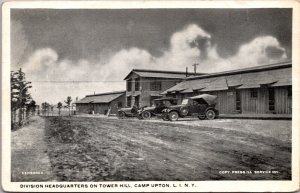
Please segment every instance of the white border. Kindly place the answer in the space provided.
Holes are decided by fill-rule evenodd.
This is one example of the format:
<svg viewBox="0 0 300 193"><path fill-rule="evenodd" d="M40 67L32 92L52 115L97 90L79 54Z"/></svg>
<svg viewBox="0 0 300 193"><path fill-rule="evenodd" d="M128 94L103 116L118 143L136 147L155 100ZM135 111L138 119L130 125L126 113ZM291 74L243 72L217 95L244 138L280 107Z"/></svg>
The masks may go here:
<svg viewBox="0 0 300 193"><path fill-rule="evenodd" d="M296 1L190 1L139 1L134 1L17 1L5 2L2 7L2 57L2 124L2 186L5 191L40 192L40 191L47 192L80 192L84 191L95 192L166 192L208 192L212 191L217 192L234 192L238 191L251 192L258 192L273 191L277 192L296 191L299 187L299 125L300 105L299 100L300 87L299 82L300 68L299 64L300 58L299 52L300 38L300 11L300 3ZM10 104L10 72L10 8L37 8L60 9L118 9L122 8L127 9L172 8L214 8L218 9L231 8L293 8L292 62L293 76L293 109L292 132L292 181L198 181L189 181L187 182L196 184L196 188L167 188L130 188L132 189L121 188L95 189L91 188L83 189L79 188L59 189L46 188L42 189L28 189L20 188L20 184L76 184L73 182L30 182L22 183L10 181L11 177L10 168L11 164L10 159L11 154L10 149L11 134L10 129ZM127 183L133 185L139 183L150 183L154 184L163 183L167 181L157 182L143 181L134 182L111 182L121 184ZM81 184L109 184L109 182L77 182ZM185 182L180 182L176 181L171 184L182 184Z"/></svg>

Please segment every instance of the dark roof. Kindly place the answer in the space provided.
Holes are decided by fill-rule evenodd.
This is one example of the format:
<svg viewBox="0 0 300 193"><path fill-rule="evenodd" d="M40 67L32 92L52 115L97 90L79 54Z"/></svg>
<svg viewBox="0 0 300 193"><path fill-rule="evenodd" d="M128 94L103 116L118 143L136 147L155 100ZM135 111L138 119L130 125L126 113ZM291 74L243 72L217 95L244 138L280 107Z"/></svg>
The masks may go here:
<svg viewBox="0 0 300 193"><path fill-rule="evenodd" d="M242 74L244 73L255 72L263 71L275 69L288 68L292 66L291 60L286 62L278 63L266 65L252 67L248 68L244 68L235 70L226 71L214 73L204 74L199 76L187 77L186 79L190 80L194 79L198 79L211 77L215 77L227 75Z"/></svg>
<svg viewBox="0 0 300 193"><path fill-rule="evenodd" d="M162 78L175 79L185 79L186 77L186 72L180 71L164 71L158 70L140 69L134 69L123 79L126 80L130 77L132 73L134 73L141 77ZM189 71L188 75L190 76L195 75L195 73L190 73ZM205 73L196 73L197 76L198 75L202 75Z"/></svg>
<svg viewBox="0 0 300 193"><path fill-rule="evenodd" d="M74 102L77 104L97 103L108 103L112 101L125 94L125 91L118 91L114 92L100 93L99 94L91 95L87 95L82 99L78 101Z"/></svg>
<svg viewBox="0 0 300 193"><path fill-rule="evenodd" d="M276 64L263 66L224 72L210 74L191 78L188 78L184 81L170 88L162 93L163 94L176 92L185 93L192 92L197 90L202 91L209 91L226 90L231 87L234 87L238 89L253 88L258 88L262 85L279 86L283 86L292 85L292 67L291 63L282 63Z"/></svg>

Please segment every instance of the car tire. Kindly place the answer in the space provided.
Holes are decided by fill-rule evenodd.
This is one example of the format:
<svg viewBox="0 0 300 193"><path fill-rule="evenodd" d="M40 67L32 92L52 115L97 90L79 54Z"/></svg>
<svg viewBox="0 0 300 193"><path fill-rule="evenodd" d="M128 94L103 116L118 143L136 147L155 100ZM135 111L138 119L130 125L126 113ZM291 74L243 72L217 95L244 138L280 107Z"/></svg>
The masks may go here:
<svg viewBox="0 0 300 193"><path fill-rule="evenodd" d="M187 116L189 112L188 113L188 108L186 107L182 107L180 110L180 115L184 117L185 116Z"/></svg>
<svg viewBox="0 0 300 193"><path fill-rule="evenodd" d="M177 121L179 117L179 114L175 111L171 111L168 116L171 122L172 121Z"/></svg>
<svg viewBox="0 0 300 193"><path fill-rule="evenodd" d="M136 116L138 117L137 118L140 120L144 119L143 118L141 114L140 114Z"/></svg>
<svg viewBox="0 0 300 193"><path fill-rule="evenodd" d="M126 115L125 116L125 112L121 111L119 112L118 113L118 118L120 119L124 119Z"/></svg>
<svg viewBox="0 0 300 193"><path fill-rule="evenodd" d="M215 119L216 115L215 111L214 111L211 109L210 109L206 111L206 117L208 120L212 120Z"/></svg>
<svg viewBox="0 0 300 193"><path fill-rule="evenodd" d="M143 111L141 115L143 119L150 119L151 117L151 113L148 111L144 111L144 113Z"/></svg>
<svg viewBox="0 0 300 193"><path fill-rule="evenodd" d="M169 121L170 120L168 114L166 114L162 116L162 119L165 121Z"/></svg>

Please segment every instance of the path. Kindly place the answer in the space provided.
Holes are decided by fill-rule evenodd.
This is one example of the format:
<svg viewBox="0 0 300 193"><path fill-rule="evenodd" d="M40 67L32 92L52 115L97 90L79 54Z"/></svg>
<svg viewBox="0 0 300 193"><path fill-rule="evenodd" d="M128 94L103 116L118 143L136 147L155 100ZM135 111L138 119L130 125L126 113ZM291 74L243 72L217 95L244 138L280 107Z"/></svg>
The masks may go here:
<svg viewBox="0 0 300 193"><path fill-rule="evenodd" d="M54 178L52 176L50 162L47 153L47 145L44 138L44 132L45 122L43 118L36 116L32 117L29 124L18 130L12 132L12 160L11 164L12 172L12 181L21 181L25 182L34 181L47 181Z"/></svg>

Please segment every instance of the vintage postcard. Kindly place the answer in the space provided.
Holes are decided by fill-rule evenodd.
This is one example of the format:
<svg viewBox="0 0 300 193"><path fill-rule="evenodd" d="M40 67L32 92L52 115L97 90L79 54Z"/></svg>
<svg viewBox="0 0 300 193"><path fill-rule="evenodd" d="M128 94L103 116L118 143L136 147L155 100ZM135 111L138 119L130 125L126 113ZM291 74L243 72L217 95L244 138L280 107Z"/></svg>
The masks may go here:
<svg viewBox="0 0 300 193"><path fill-rule="evenodd" d="M299 191L299 87L300 61L299 57L300 33L300 1L137 1L7 1L2 6L2 118L2 183L4 191L27 192L257 192Z"/></svg>

